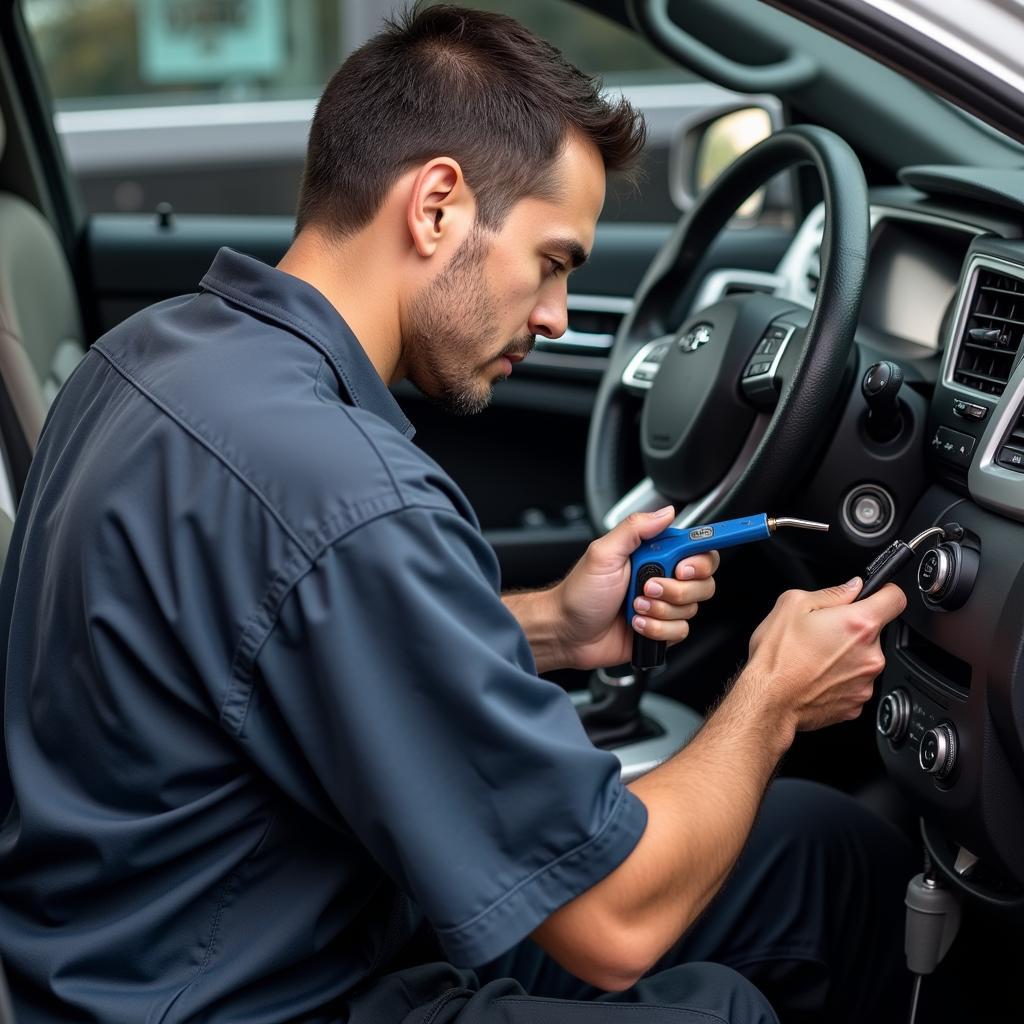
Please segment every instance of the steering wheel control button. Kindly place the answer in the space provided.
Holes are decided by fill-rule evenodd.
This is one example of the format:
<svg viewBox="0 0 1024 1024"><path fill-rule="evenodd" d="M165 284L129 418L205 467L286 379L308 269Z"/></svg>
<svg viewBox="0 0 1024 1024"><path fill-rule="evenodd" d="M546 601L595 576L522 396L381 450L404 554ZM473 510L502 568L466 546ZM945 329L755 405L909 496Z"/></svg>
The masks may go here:
<svg viewBox="0 0 1024 1024"><path fill-rule="evenodd" d="M908 732L912 711L911 701L907 691L901 688L897 688L885 696L879 703L876 716L876 725L878 732L896 744L902 741Z"/></svg>
<svg viewBox="0 0 1024 1024"><path fill-rule="evenodd" d="M1003 446L999 451L996 461L999 465L1017 472L1024 472L1024 451L1008 446Z"/></svg>
<svg viewBox="0 0 1024 1024"><path fill-rule="evenodd" d="M787 324L776 324L768 327L762 336L755 351L749 359L744 370L742 380L742 389L746 399L759 408L769 412L774 407L778 396L776 375L787 345L796 328Z"/></svg>
<svg viewBox="0 0 1024 1024"><path fill-rule="evenodd" d="M944 722L926 731L921 738L919 749L919 763L922 770L940 780L948 778L956 766L958 740L955 728L951 723Z"/></svg>
<svg viewBox="0 0 1024 1024"><path fill-rule="evenodd" d="M973 436L959 432L947 427L939 426L936 431L930 443L932 450L941 458L949 462L964 468L968 468L976 445L976 440Z"/></svg>
<svg viewBox="0 0 1024 1024"><path fill-rule="evenodd" d="M650 388L661 364L672 344L672 338L659 338L643 346L630 361L623 373L623 384L627 387L637 390L646 390Z"/></svg>
<svg viewBox="0 0 1024 1024"><path fill-rule="evenodd" d="M981 421L985 419L988 411L987 407L982 405L968 402L956 398L953 402L953 413L959 417L975 421Z"/></svg>
<svg viewBox="0 0 1024 1024"><path fill-rule="evenodd" d="M873 538L886 531L892 526L894 519L894 502L888 491L877 485L862 485L849 493L843 503L842 514L844 525L857 536Z"/></svg>

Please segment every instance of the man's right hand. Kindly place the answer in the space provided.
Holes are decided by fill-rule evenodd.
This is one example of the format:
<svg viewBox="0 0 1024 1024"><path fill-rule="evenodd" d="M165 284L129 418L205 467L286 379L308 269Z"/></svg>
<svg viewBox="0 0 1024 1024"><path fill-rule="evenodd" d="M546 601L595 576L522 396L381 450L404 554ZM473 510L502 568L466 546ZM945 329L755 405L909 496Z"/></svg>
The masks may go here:
<svg viewBox="0 0 1024 1024"><path fill-rule="evenodd" d="M750 640L750 660L729 693L693 740L675 756L629 785L649 814L646 830L632 853L610 875L557 910L532 934L536 942L569 971L601 988L620 989L630 986L664 954L692 924L726 879L747 837L764 790L797 729L809 730L856 717L871 694L873 681L885 666L878 639L881 628L905 609L904 593L891 583L871 597L853 604L862 587L859 578L851 584L815 592L787 591Z"/></svg>
<svg viewBox="0 0 1024 1024"><path fill-rule="evenodd" d="M815 592L789 591L781 595L774 608L750 638L750 661L735 686L745 688L747 697L763 707L764 701L797 730L812 730L857 717L872 694L874 679L881 673L885 663L879 641L880 630L906 608L906 597L895 584L888 584L866 600L853 604L863 585L857 577L849 583Z"/></svg>

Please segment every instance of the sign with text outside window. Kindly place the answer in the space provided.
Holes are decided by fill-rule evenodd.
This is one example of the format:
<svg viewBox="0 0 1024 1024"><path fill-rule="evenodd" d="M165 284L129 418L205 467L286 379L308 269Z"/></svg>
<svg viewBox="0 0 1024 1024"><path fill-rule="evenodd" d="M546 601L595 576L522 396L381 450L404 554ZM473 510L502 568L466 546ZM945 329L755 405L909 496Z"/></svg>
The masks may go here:
<svg viewBox="0 0 1024 1024"><path fill-rule="evenodd" d="M190 81L222 81L227 79L269 76L279 72L285 59L285 24L281 0L140 0L140 71L143 78L154 83Z"/></svg>

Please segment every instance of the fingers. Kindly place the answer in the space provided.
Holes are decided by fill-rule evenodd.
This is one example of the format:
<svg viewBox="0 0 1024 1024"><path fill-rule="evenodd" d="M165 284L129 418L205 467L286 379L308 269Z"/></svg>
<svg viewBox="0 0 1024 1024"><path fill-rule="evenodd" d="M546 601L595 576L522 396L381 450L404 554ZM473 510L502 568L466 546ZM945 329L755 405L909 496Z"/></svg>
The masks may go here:
<svg viewBox="0 0 1024 1024"><path fill-rule="evenodd" d="M846 583L805 594L809 601L809 606L812 610L852 603L861 590L863 585L860 577L855 577Z"/></svg>
<svg viewBox="0 0 1024 1024"><path fill-rule="evenodd" d="M662 509L649 513L633 513L590 546L602 559L617 562L625 562L636 549L642 541L655 537L671 525L675 514L673 506L667 506Z"/></svg>
<svg viewBox="0 0 1024 1024"><path fill-rule="evenodd" d="M688 636L690 627L687 619L668 620L651 618L644 616L634 616L632 625L635 631L650 639L665 641L670 644L678 642Z"/></svg>
<svg viewBox="0 0 1024 1024"><path fill-rule="evenodd" d="M711 551L706 553L695 555L681 561L677 566L674 575L677 580L707 579L714 575L720 565L720 557L718 551Z"/></svg>
<svg viewBox="0 0 1024 1024"><path fill-rule="evenodd" d="M716 583L713 578L684 581L656 578L648 581L644 586L643 593L636 600L650 602L644 607L637 607L636 610L653 613L654 607L659 604L678 606L709 600L715 593Z"/></svg>
<svg viewBox="0 0 1024 1024"><path fill-rule="evenodd" d="M897 617L905 610L907 603L906 597L902 589L895 584L889 583L862 602L863 609L876 619L880 628Z"/></svg>

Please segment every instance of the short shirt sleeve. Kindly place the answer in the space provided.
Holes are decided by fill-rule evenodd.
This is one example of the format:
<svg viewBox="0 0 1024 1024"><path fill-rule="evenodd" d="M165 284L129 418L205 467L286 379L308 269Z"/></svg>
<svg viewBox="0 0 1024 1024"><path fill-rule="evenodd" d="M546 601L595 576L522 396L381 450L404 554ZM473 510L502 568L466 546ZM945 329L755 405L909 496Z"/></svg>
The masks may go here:
<svg viewBox="0 0 1024 1024"><path fill-rule="evenodd" d="M311 786L318 787L328 816L356 837L374 859L422 908L454 964L472 967L491 960L522 940L553 911L602 879L630 853L646 827L646 808L620 782L618 759L591 745L564 690L537 677L526 636L500 600L495 555L477 530L451 510L406 508L359 527L326 550L289 594L257 659L257 691L247 727L264 728L252 715L277 717L290 741L262 758L301 758ZM273 776L295 778L293 767L268 765Z"/></svg>

